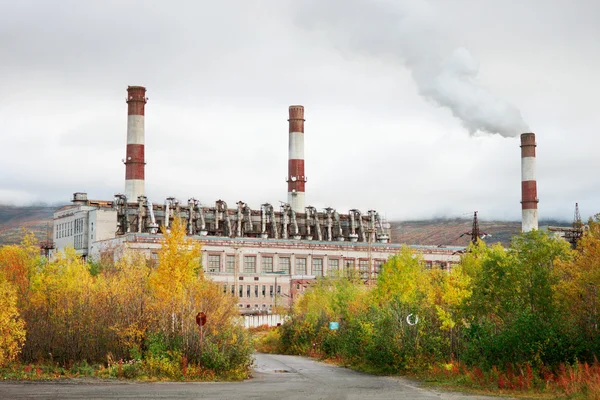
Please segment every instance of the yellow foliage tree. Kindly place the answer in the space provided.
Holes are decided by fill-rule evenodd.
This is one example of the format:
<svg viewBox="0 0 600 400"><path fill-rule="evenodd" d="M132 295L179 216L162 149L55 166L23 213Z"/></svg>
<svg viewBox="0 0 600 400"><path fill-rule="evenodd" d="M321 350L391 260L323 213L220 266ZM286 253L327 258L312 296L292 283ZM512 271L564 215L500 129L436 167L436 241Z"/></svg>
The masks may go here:
<svg viewBox="0 0 600 400"><path fill-rule="evenodd" d="M564 313L572 318L574 323L578 324L588 339L597 340L600 330L600 214L589 222L589 230L579 242L574 259L566 261L556 261L556 272L560 278L556 284L557 300Z"/></svg>
<svg viewBox="0 0 600 400"><path fill-rule="evenodd" d="M199 244L186 237L185 225L181 220L175 219L169 232L165 234L158 256L158 267L150 274L149 283L153 299L152 307L161 331L166 335L173 337L180 334L185 338L193 326L189 317L194 311L190 301L196 289L194 284L199 280L203 280L203 274L201 266L201 249Z"/></svg>
<svg viewBox="0 0 600 400"><path fill-rule="evenodd" d="M37 241L32 233L27 233L24 237L20 245L8 245L0 247L0 271L4 273L5 277L13 284L17 291L18 297L18 304L23 305L26 301L25 299L29 288L30 282L36 268L40 263L39 249Z"/></svg>
<svg viewBox="0 0 600 400"><path fill-rule="evenodd" d="M11 283L0 272L0 366L4 366L9 362L14 360L20 352L25 340L25 323L21 318L17 306L17 294L15 289Z"/></svg>
<svg viewBox="0 0 600 400"><path fill-rule="evenodd" d="M128 355L136 358L142 356L142 346L146 337L151 318L149 309L150 301L150 292L148 281L151 270L148 260L143 254L130 251L125 251L123 255L115 264L113 268L105 269L97 278L97 318L101 319L103 324L116 336L117 346L121 350L113 356Z"/></svg>
<svg viewBox="0 0 600 400"><path fill-rule="evenodd" d="M97 326L94 322L95 289L94 280L90 273L87 265L72 247L66 249L64 253L57 254L56 258L32 277L30 302L27 308L27 318L29 329L27 342L24 351L29 358L54 357L63 360L72 360L81 359L87 354L92 354L96 350L93 338L98 334L92 330Z"/></svg>

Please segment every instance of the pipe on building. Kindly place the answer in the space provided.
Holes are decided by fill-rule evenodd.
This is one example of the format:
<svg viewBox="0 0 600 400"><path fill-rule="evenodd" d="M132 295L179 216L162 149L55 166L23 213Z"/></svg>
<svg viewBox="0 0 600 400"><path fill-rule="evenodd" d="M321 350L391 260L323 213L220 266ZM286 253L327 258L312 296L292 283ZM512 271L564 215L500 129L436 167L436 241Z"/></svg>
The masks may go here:
<svg viewBox="0 0 600 400"><path fill-rule="evenodd" d="M315 228L317 235L317 239L318 241L322 241L323 239L321 226L319 217L318 213L314 207L313 206L315 224Z"/></svg>
<svg viewBox="0 0 600 400"><path fill-rule="evenodd" d="M279 235L277 227L277 221L275 213L274 208L271 204L268 204L268 215L267 213L271 226L272 235L271 237L275 239L279 239Z"/></svg>
<svg viewBox="0 0 600 400"><path fill-rule="evenodd" d="M196 219L197 219L195 211L196 210L198 201L194 198L190 198L189 200L188 198L188 234L190 235L194 235L196 231Z"/></svg>
<svg viewBox="0 0 600 400"><path fill-rule="evenodd" d="M158 225L156 221L153 209L153 205L151 201L147 199L147 207L149 212L150 222L148 225L149 233L154 234L158 233Z"/></svg>
<svg viewBox="0 0 600 400"><path fill-rule="evenodd" d="M164 213L164 217L165 221L164 222L164 226L167 231L169 230L170 226L171 212L170 214L172 204L174 200L174 197L170 197L165 200Z"/></svg>
<svg viewBox="0 0 600 400"><path fill-rule="evenodd" d="M282 222L282 239L288 239L288 225L290 224L289 211L292 207L288 204L284 204L283 207L281 218Z"/></svg>
<svg viewBox="0 0 600 400"><path fill-rule="evenodd" d="M333 222L332 217L333 209L331 208L327 208L325 209L326 213L326 217L327 233L327 241L332 241L333 239L333 230L332 232L333 226Z"/></svg>
<svg viewBox="0 0 600 400"><path fill-rule="evenodd" d="M144 223L146 215L145 206L146 208L147 198L144 196L140 196L137 198L138 202L138 225L137 232L140 233L144 232Z"/></svg>
<svg viewBox="0 0 600 400"><path fill-rule="evenodd" d="M246 232L250 232L254 231L254 228L252 220L252 211L250 207L246 204L244 202L244 208L243 210L247 218L247 221Z"/></svg>
<svg viewBox="0 0 600 400"><path fill-rule="evenodd" d="M310 207L305 207L305 224L306 240L312 240L312 231L311 227L312 211L312 207L308 206Z"/></svg>
<svg viewBox="0 0 600 400"><path fill-rule="evenodd" d="M127 211L127 197L123 194L117 194L114 199L113 206L117 211L117 231L116 233L121 235L129 232L130 230Z"/></svg>
<svg viewBox="0 0 600 400"><path fill-rule="evenodd" d="M226 202L222 200L218 200L216 203L215 219L216 227L218 227L218 222L221 217L225 221L223 236L230 237L232 236L232 231L231 222L228 210L228 207Z"/></svg>
<svg viewBox="0 0 600 400"><path fill-rule="evenodd" d="M334 209L333 214L334 219L337 227L336 232L336 239L339 241L344 241L345 239L343 235L343 231L341 223L341 221L339 213L335 210Z"/></svg>
<svg viewBox="0 0 600 400"><path fill-rule="evenodd" d="M356 210L356 212L358 219L359 223L358 226L359 234L359 238L361 242L366 242L367 240L365 235L364 220L363 222L362 212L361 214L360 210Z"/></svg>
<svg viewBox="0 0 600 400"><path fill-rule="evenodd" d="M298 213L304 212L305 196L305 187L306 179L304 167L304 107L300 105L293 105L289 107L289 148L288 171L287 184L288 182L288 202L294 211Z"/></svg>
<svg viewBox="0 0 600 400"><path fill-rule="evenodd" d="M536 142L534 133L523 133L521 136L521 170L522 192L522 232L528 232L534 229L538 229L538 204L536 174Z"/></svg>
<svg viewBox="0 0 600 400"><path fill-rule="evenodd" d="M261 238L268 238L268 234L266 229L267 219L267 214L268 206L271 204L266 203L261 205Z"/></svg>
<svg viewBox="0 0 600 400"><path fill-rule="evenodd" d="M238 201L237 204L238 205L237 212L237 224L236 228L237 232L237 237L242 237L243 229L243 225L242 227L243 221L243 215L244 217L243 211L245 203L242 201Z"/></svg>
<svg viewBox="0 0 600 400"><path fill-rule="evenodd" d="M360 215L357 209L353 209L349 211L350 225L349 240L352 242L357 242L359 237L357 233L356 232L356 221L355 219L357 215L360 219Z"/></svg>
<svg viewBox="0 0 600 400"><path fill-rule="evenodd" d="M298 240L302 239L299 233L299 227L297 222L296 213L293 208L290 208L291 220L292 227L293 239Z"/></svg>
<svg viewBox="0 0 600 400"><path fill-rule="evenodd" d="M126 168L125 193L128 202L136 202L139 196L145 195L145 152L144 148L145 142L145 125L144 121L145 115L145 105L147 101L145 87L137 86L128 86L127 91L128 93L126 101L128 105L127 144L126 158L124 161Z"/></svg>

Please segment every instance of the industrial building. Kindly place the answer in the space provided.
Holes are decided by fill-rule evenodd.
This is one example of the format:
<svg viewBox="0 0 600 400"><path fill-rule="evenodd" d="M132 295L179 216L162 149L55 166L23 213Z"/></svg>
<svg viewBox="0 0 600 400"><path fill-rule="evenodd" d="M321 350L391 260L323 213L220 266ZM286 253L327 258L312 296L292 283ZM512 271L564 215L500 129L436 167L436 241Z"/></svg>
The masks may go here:
<svg viewBox="0 0 600 400"><path fill-rule="evenodd" d="M304 106L294 105L289 107L289 136L287 190L289 200L278 208L267 202L254 208L242 201L229 204L221 199L210 205L202 204L193 197L183 201L170 197L160 204L151 204L145 192L145 124L146 88L132 85L127 90L128 113L125 191L110 200L89 200L86 193L74 193L71 204L57 210L54 215L54 252L72 245L81 256L96 259L104 257L118 257L127 248L155 258L161 246L163 230L168 230L174 219L179 218L185 222L188 236L202 245L202 264L206 275L222 286L223 291L237 297L241 311L247 313L270 312L277 303L288 305L311 283L323 276L355 273L367 282L375 279L385 261L400 250L401 245L390 243L390 227L377 211L352 209L344 212L331 208L320 210L306 204L305 191L307 181L304 171ZM522 157L522 189L523 231L537 229L537 195L535 177L535 134L529 133L521 135ZM410 246L420 252L430 267L448 269L459 260L461 247Z"/></svg>

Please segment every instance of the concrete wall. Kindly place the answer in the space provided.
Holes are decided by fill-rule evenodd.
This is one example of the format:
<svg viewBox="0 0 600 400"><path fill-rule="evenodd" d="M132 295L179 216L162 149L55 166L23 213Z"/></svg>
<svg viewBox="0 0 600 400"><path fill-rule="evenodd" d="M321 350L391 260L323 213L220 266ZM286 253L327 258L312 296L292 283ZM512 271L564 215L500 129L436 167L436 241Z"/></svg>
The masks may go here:
<svg viewBox="0 0 600 400"><path fill-rule="evenodd" d="M283 324L286 318L280 315L276 314L270 314L266 315L247 315L243 317L244 325L247 328L254 328L266 325L270 327L277 326L279 324Z"/></svg>
<svg viewBox="0 0 600 400"><path fill-rule="evenodd" d="M58 251L64 251L65 248L72 247L80 254L84 257L88 255L88 215L90 207L75 205L61 208L55 212L53 222L53 237L55 249L54 254Z"/></svg>

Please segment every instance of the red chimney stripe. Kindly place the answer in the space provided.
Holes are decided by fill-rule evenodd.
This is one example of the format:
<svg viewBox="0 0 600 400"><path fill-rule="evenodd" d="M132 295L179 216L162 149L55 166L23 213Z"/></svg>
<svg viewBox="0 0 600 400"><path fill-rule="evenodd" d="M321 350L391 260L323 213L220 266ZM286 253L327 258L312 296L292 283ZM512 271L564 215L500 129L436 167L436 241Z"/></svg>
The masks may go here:
<svg viewBox="0 0 600 400"><path fill-rule="evenodd" d="M142 162L137 162L133 161L135 162L130 162L126 164L126 180L131 180L135 179L140 180L145 180L145 164Z"/></svg>

